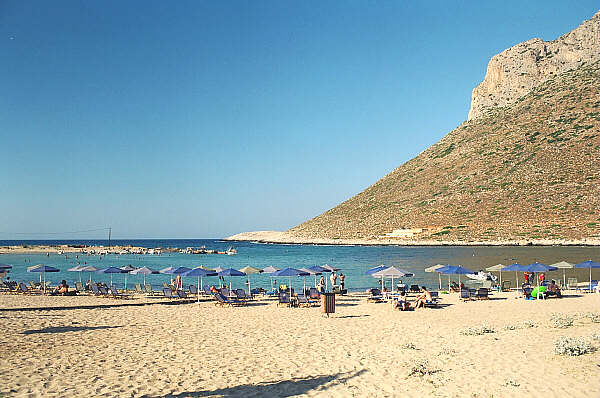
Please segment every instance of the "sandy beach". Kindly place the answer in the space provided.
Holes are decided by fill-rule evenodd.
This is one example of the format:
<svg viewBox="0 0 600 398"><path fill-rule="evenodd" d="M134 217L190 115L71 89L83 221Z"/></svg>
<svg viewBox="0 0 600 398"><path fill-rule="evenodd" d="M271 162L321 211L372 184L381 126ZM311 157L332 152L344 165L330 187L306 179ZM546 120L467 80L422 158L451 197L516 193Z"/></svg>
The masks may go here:
<svg viewBox="0 0 600 398"><path fill-rule="evenodd" d="M553 342L561 336L585 337L598 349L600 342L590 338L600 332L600 325L584 314L600 310L600 294L573 294L565 298L536 301L517 300L515 293L495 293L490 301L461 302L456 295L442 295L443 308L403 312L395 311L386 303L368 303L362 295L338 296L336 312L331 318L323 317L320 308L284 308L269 300L263 299L243 308L219 308L210 302L175 304L159 299L118 300L85 296L67 297L0 295L0 315L4 329L0 357L0 396L77 396L187 397L320 396L327 397L370 396L507 397L528 396L543 389L545 397L600 397L598 351L580 356L561 356L553 354ZM572 316L573 325L563 329L553 327L550 318L555 313ZM463 331L484 325L495 331L481 335L465 335Z"/></svg>

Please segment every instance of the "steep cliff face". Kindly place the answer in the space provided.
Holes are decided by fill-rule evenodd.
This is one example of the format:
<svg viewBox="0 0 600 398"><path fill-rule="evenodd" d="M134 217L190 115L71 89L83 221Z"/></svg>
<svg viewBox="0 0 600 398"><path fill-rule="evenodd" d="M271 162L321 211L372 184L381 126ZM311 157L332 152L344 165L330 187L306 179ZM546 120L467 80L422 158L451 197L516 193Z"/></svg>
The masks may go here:
<svg viewBox="0 0 600 398"><path fill-rule="evenodd" d="M512 47L493 57L489 62L485 78L482 83L473 90L471 108L468 116L468 120L480 117L490 109L508 105L529 92L535 87L559 74L586 64L592 63L600 59L600 11L590 19L586 21L576 29L553 41L546 42L538 38L532 39Z"/></svg>

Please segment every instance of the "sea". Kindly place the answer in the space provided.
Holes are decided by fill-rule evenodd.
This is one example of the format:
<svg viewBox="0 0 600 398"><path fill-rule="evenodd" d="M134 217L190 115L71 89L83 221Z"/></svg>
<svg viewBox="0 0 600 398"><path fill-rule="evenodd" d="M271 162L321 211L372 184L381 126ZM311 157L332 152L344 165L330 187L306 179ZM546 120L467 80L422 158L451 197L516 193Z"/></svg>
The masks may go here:
<svg viewBox="0 0 600 398"><path fill-rule="evenodd" d="M297 268L328 264L339 269L345 276L346 288L350 291L361 291L377 286L379 280L365 274L368 269L381 265L394 266L415 274L411 277L404 278L403 283L423 285L436 289L439 283L438 274L424 272L425 268L438 264L461 265L474 271L478 271L499 263L506 264L518 263L527 264L537 261L548 265L561 261L576 263L591 259L600 262L600 248L573 246L526 247L516 246L442 246L438 247L400 246L363 246L268 244L253 242L233 242L216 239L173 239L159 240L146 239L142 240L112 240L111 245L128 245L152 248L168 248L205 247L209 249L224 250L233 245L238 253L234 255L169 253L164 252L160 255L92 255L69 253L62 254L0 254L0 263L12 265L12 269L4 278L19 281L38 281L41 275L27 272L28 267L38 264L44 264L59 268L60 272L45 274L45 278L55 285L64 279L72 286L79 278L110 283L111 274L69 272L68 269L81 264L92 265L101 268L126 266L141 267L145 266L154 270L183 266L191 268L202 266L213 268L218 267L239 269L248 266L263 268L270 266L281 268L291 267ZM15 245L83 245L108 246L108 240L0 240L0 246ZM143 282L143 275L112 274L113 284L120 288ZM269 289L274 278L266 274L249 275L251 286ZM146 282L158 288L164 282L170 282L171 274L146 275ZM316 281L315 276L291 278L292 287L313 286ZM588 281L589 269L571 269L566 271L566 277L576 277L580 281ZM231 281L234 288L246 288L246 277L233 277ZM514 280L523 276L512 272L503 272L502 280ZM546 273L548 278L563 280L563 270ZM203 284L218 284L218 277L203 278ZM184 286L197 283L197 278L183 277ZM276 283L289 285L290 281L286 276ZM599 279L600 270L594 268L592 278ZM448 284L448 276L442 276L444 285ZM476 282L462 276L462 281ZM458 276L450 276L452 280L458 281ZM389 288L392 281L387 281Z"/></svg>

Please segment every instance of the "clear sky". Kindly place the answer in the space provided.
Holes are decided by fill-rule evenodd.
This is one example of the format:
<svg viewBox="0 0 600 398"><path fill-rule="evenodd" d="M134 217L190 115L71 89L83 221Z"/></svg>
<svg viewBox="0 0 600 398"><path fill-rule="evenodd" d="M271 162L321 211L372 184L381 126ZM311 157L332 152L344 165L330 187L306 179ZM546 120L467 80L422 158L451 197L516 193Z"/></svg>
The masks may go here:
<svg viewBox="0 0 600 398"><path fill-rule="evenodd" d="M114 238L211 238L249 230L287 229L326 210L357 193L432 144L467 118L472 89L483 79L490 56L535 36L549 41L573 29L599 9L599 1L500 1L496 2L424 1L18 1L2 0L0 8L0 239L104 237L104 233L41 235L112 225ZM19 235L15 232L37 232L31 235Z"/></svg>

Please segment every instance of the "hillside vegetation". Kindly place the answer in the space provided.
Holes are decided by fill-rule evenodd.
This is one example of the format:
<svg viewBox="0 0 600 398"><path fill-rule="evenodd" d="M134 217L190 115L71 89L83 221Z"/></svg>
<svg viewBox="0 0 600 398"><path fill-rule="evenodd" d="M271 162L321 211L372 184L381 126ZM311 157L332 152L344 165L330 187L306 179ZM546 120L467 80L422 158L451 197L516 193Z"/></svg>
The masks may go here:
<svg viewBox="0 0 600 398"><path fill-rule="evenodd" d="M595 62L556 76L546 81L507 107L493 109L481 117L465 122L418 156L402 165L362 192L323 214L289 230L289 235L306 238L349 239L372 239L400 228L428 228L417 238L451 241L476 241L540 239L577 239L599 236L600 230L600 62Z"/></svg>

